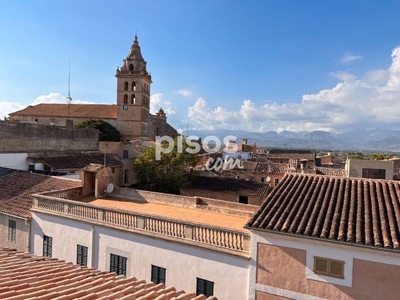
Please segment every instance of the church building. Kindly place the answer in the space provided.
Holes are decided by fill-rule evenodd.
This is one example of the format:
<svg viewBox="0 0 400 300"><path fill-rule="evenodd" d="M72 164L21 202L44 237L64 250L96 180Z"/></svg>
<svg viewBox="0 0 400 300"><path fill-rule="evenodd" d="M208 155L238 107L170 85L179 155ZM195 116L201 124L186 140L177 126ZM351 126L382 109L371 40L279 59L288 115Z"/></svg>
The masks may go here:
<svg viewBox="0 0 400 300"><path fill-rule="evenodd" d="M67 124L77 124L87 120L104 120L117 128L121 133L125 140L134 140L138 139L147 140L154 140L157 135L161 136L165 135L176 137L178 132L167 123L167 117L161 107L155 115L150 114L150 93L152 80L151 75L147 70L147 63L143 58L137 37L136 35L128 55L123 61L123 65L116 70L117 86L117 95L116 104L112 105L102 104L38 104L10 114L9 116L11 121L30 123L34 123L42 125L67 126Z"/></svg>

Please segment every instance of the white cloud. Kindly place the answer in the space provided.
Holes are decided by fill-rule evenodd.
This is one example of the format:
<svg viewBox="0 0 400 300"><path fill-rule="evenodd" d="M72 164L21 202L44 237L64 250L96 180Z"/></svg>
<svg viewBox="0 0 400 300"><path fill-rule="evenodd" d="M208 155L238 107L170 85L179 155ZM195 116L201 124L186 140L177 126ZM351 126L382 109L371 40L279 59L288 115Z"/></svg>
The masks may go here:
<svg viewBox="0 0 400 300"><path fill-rule="evenodd" d="M7 117L9 113L14 112L20 110L24 108L25 107L17 103L5 101L0 101L0 120L3 120L5 116L6 117Z"/></svg>
<svg viewBox="0 0 400 300"><path fill-rule="evenodd" d="M340 60L341 63L349 63L353 61L360 60L363 58L363 57L359 55L355 55L348 51L346 51L343 55Z"/></svg>
<svg viewBox="0 0 400 300"><path fill-rule="evenodd" d="M332 77L337 78L343 81L352 82L350 81L354 81L358 78L355 75L342 71L331 72L330 74Z"/></svg>
<svg viewBox="0 0 400 300"><path fill-rule="evenodd" d="M177 90L174 90L174 93L178 94L183 97L188 98L193 95L193 92L191 90L187 89L181 89Z"/></svg>
<svg viewBox="0 0 400 300"><path fill-rule="evenodd" d="M171 102L168 101L164 99L164 94L160 93L156 93L158 94L153 94L150 98L150 113L155 114L161 107L167 115L172 115L176 113L172 106Z"/></svg>
<svg viewBox="0 0 400 300"><path fill-rule="evenodd" d="M275 102L257 105L250 100L244 100L239 110L229 110L220 106L214 109L210 108L205 98L198 98L195 104L189 108L188 114L191 124L196 125L198 129L239 129L257 131L280 130L291 130L295 131L308 130L345 131L354 128L395 127L400 126L400 67L400 46L392 51L392 64L388 70L372 70L366 73L360 80L353 75L345 72L337 72L330 74L341 80L335 87L312 94L303 95L301 102L291 102L280 104Z"/></svg>
<svg viewBox="0 0 400 300"><path fill-rule="evenodd" d="M62 96L60 93L51 93L48 95L42 95L36 98L36 100L30 105L36 105L42 103L61 103L67 104L68 102L67 97ZM72 103L75 104L94 104L95 102L88 101L82 100L72 100Z"/></svg>

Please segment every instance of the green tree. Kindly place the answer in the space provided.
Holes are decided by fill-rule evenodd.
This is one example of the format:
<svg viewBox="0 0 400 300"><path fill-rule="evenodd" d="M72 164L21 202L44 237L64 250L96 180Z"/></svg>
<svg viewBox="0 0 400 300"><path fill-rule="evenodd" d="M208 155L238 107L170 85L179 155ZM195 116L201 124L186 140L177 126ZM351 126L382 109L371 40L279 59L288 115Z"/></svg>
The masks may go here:
<svg viewBox="0 0 400 300"><path fill-rule="evenodd" d="M134 164L138 182L137 188L154 191L179 194L180 187L181 188L188 185L194 177L194 173L190 170L197 164L198 160L197 154L191 154L186 152L188 146L184 141L182 147L183 151L178 151L176 138L174 141L174 147L172 151L168 153L161 153L161 156L159 160L156 159L156 147L148 147L141 155L136 158ZM163 143L160 147L167 147L169 143Z"/></svg>
<svg viewBox="0 0 400 300"><path fill-rule="evenodd" d="M121 133L113 126L110 124L102 120L87 120L76 125L75 127L82 128L95 129L99 130L99 140L102 141L113 141L117 142L121 141L122 137Z"/></svg>
<svg viewBox="0 0 400 300"><path fill-rule="evenodd" d="M371 160L386 160L391 158L391 155L383 153L375 154L376 153L370 155L370 157Z"/></svg>

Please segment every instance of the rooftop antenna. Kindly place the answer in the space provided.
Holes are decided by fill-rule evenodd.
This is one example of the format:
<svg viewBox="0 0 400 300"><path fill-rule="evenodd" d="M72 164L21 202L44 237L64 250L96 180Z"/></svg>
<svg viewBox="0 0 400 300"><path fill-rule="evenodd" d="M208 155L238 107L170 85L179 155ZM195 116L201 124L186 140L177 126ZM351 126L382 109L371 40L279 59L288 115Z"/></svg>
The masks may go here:
<svg viewBox="0 0 400 300"><path fill-rule="evenodd" d="M72 99L70 95L70 58L69 60L69 64L68 79L68 94L67 98L68 102L68 119L70 119L70 105L72 101Z"/></svg>

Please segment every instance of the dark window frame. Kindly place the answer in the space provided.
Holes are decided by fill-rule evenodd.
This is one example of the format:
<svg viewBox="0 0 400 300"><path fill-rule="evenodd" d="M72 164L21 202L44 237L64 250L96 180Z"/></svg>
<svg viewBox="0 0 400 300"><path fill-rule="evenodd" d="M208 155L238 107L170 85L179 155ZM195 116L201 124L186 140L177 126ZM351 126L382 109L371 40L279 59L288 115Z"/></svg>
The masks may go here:
<svg viewBox="0 0 400 300"><path fill-rule="evenodd" d="M166 281L166 268L161 267L153 265L151 265L151 281L155 283L155 284L164 283L165 285Z"/></svg>
<svg viewBox="0 0 400 300"><path fill-rule="evenodd" d="M14 220L9 219L8 224L8 241L12 242L16 242L16 221Z"/></svg>
<svg viewBox="0 0 400 300"><path fill-rule="evenodd" d="M365 168L362 168L362 178L379 179L386 179L386 169Z"/></svg>
<svg viewBox="0 0 400 300"><path fill-rule="evenodd" d="M87 266L88 251L88 247L81 245L77 244L77 260L76 264L79 265L83 266Z"/></svg>
<svg viewBox="0 0 400 300"><path fill-rule="evenodd" d="M196 295L200 295L202 294L207 297L209 297L213 296L214 292L214 282L204 279L196 277Z"/></svg>
<svg viewBox="0 0 400 300"><path fill-rule="evenodd" d="M249 202L249 197L245 195L239 195L239 203L242 204L248 204Z"/></svg>
<svg viewBox="0 0 400 300"><path fill-rule="evenodd" d="M129 151L127 150L123 150L123 159L127 159L129 156Z"/></svg>
<svg viewBox="0 0 400 300"><path fill-rule="evenodd" d="M127 266L127 258L123 256L118 255L111 253L110 254L110 272L114 272L118 274L118 275L122 275L126 276Z"/></svg>
<svg viewBox="0 0 400 300"><path fill-rule="evenodd" d="M49 236L43 235L43 256L46 257L52 257L52 250L53 238Z"/></svg>

